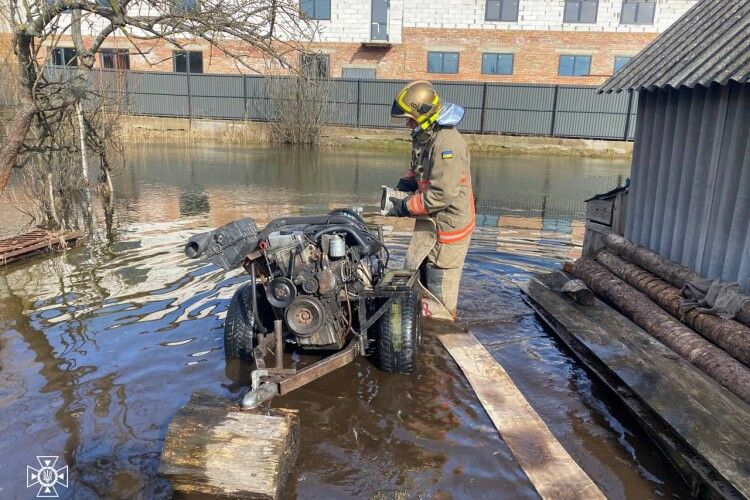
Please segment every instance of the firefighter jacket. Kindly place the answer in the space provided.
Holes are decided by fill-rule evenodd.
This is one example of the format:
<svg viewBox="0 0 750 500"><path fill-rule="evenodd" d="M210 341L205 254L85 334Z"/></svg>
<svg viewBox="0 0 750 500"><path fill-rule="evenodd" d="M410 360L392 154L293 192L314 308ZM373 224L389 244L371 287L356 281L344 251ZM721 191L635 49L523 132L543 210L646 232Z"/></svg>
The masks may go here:
<svg viewBox="0 0 750 500"><path fill-rule="evenodd" d="M412 163L406 177L414 181L417 191L405 202L411 216L431 216L437 225L437 245L466 246L475 227L475 208L470 170L470 156L465 142L458 131L453 127L447 127L437 124L430 130L422 134L428 134L420 139L416 137L413 142Z"/></svg>

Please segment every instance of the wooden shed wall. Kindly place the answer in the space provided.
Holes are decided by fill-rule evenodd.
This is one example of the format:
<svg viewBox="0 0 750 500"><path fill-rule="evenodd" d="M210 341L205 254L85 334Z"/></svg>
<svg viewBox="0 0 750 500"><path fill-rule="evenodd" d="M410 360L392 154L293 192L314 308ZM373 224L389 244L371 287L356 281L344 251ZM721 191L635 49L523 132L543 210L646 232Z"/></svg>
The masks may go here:
<svg viewBox="0 0 750 500"><path fill-rule="evenodd" d="M647 247L708 277L739 282L746 292L750 292L750 83L719 86L641 91L639 104L625 236L634 242Z"/></svg>

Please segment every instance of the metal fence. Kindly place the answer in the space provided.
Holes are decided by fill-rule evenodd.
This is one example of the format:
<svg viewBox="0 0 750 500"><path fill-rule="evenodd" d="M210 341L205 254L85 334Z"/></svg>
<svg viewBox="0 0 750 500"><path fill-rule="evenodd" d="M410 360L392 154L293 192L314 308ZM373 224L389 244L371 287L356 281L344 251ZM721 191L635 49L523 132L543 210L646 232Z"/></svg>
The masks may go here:
<svg viewBox="0 0 750 500"><path fill-rule="evenodd" d="M459 128L469 132L492 134L496 133L524 135L631 140L634 134L637 93L597 94L594 87L584 86L491 83L479 82L436 82L434 86L443 99L464 106L466 114ZM268 78L262 76L141 72L131 71L126 74L108 71L97 71L94 77L106 88L116 88L125 93L128 112L137 115L264 121L271 117ZM394 94L404 85L405 81L379 80L332 79L330 83L330 122L336 125L381 128L393 127L389 120L390 108ZM121 82L117 85L106 85L116 78Z"/></svg>

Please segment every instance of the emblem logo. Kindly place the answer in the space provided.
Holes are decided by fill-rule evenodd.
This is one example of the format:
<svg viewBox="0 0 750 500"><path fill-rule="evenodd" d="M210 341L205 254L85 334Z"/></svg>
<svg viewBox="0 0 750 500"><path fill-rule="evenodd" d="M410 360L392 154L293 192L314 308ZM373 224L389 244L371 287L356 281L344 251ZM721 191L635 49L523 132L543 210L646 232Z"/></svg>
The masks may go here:
<svg viewBox="0 0 750 500"><path fill-rule="evenodd" d="M56 487L58 485L68 488L68 466L56 469L56 464L59 458L58 456L37 456L36 458L41 468L37 469L27 465L27 488L38 485L39 489L36 496L39 498L56 498L59 496Z"/></svg>

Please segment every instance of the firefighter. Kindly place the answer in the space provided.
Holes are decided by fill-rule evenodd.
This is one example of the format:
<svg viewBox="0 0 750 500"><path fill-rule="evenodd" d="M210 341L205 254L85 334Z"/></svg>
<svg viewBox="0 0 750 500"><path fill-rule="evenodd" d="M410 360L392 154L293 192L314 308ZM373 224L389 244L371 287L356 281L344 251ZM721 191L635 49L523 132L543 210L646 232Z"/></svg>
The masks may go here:
<svg viewBox="0 0 750 500"><path fill-rule="evenodd" d="M425 316L446 317L455 320L459 285L464 262L475 225L475 209L470 171L470 156L465 142L456 128L465 113L460 106L442 101L429 82L415 80L397 93L392 105L391 116L396 119L406 119L406 125L412 129L412 155L411 164L404 178L399 181L396 190L409 193L404 197L390 197L393 207L387 215L403 217L416 217L415 230L407 255L405 266L412 269L419 267L422 272L422 281L432 296L423 301L423 312Z"/></svg>

